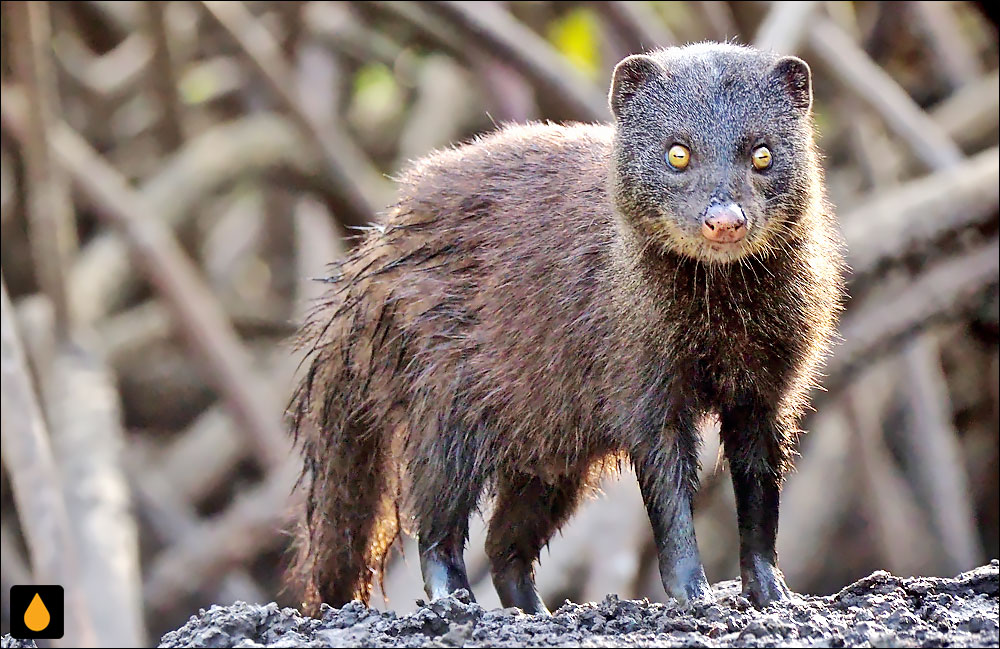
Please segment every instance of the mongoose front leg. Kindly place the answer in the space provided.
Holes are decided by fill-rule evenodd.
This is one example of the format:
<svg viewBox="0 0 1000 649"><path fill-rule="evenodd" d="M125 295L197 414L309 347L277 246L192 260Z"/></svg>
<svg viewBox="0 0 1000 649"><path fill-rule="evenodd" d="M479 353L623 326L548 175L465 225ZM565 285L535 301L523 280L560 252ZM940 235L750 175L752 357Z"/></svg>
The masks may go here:
<svg viewBox="0 0 1000 649"><path fill-rule="evenodd" d="M743 593L757 606L762 607L773 601L789 599L790 593L777 566L776 545L779 511L779 496L783 464L782 449L790 446L775 415L768 408L749 406L722 413L722 437L726 456L730 466L736 501L740 543L740 562Z"/></svg>
<svg viewBox="0 0 1000 649"><path fill-rule="evenodd" d="M487 553L490 559L492 578L503 607L517 607L531 614L545 614L549 613L536 588L534 580L534 564L544 546L575 509L578 503L582 476L568 476L551 485L536 477L523 474L516 474L500 480L494 512L490 522L486 545Z"/></svg>
<svg viewBox="0 0 1000 649"><path fill-rule="evenodd" d="M657 548L661 578L666 592L682 603L712 598L712 591L707 581L697 545L692 513L692 501L697 482L697 431L686 427L678 432L674 440L635 451L632 456L643 498L652 527Z"/></svg>
<svg viewBox="0 0 1000 649"><path fill-rule="evenodd" d="M422 576L423 576L425 592L430 600L447 596L460 589L465 589L474 600L463 557L465 533L449 534L444 540L433 543L421 538L418 543Z"/></svg>

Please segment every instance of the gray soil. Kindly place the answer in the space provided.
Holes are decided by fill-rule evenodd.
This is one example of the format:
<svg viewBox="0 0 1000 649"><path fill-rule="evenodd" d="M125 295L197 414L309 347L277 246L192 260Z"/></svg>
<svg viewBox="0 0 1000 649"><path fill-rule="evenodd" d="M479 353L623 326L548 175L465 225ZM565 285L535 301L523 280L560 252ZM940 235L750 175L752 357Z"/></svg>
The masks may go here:
<svg viewBox="0 0 1000 649"><path fill-rule="evenodd" d="M326 606L320 619L303 617L292 609L280 609L276 604L254 605L242 603L200 611L181 628L163 636L161 647L349 647L372 646L402 647L567 646L610 647L769 647L788 646L811 647L997 647L1000 636L998 628L998 561L952 578L901 578L879 571L828 597L805 596L758 611L740 595L738 581L717 583L715 603L684 606L617 599L612 595L597 603L562 605L551 617L527 616L514 609L485 610L462 595L436 600L405 616L368 609L356 601L337 610ZM12 646L9 638L5 636L3 646Z"/></svg>
<svg viewBox="0 0 1000 649"><path fill-rule="evenodd" d="M738 581L718 583L715 603L687 607L618 599L612 595L598 603L562 605L551 617L528 616L511 609L488 611L460 596L436 600L405 616L373 610L355 602L338 609L325 608L321 619L305 618L293 610L239 603L228 607L215 606L192 617L184 627L163 636L161 647L260 647L320 647L524 646L657 647L666 646L733 647L813 646L818 647L867 646L998 647L998 566L997 561L952 579L932 578L901 579L879 571L829 597L806 597L757 611L739 593Z"/></svg>

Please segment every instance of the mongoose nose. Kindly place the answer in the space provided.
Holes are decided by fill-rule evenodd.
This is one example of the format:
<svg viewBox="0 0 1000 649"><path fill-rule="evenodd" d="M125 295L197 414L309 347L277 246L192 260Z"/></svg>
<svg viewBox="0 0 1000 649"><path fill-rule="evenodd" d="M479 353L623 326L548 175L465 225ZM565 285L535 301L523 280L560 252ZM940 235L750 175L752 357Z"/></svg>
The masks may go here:
<svg viewBox="0 0 1000 649"><path fill-rule="evenodd" d="M734 243L743 239L747 231L746 224L747 220L740 206L734 203L714 205L709 208L705 216L702 227L702 233L705 238L714 243Z"/></svg>

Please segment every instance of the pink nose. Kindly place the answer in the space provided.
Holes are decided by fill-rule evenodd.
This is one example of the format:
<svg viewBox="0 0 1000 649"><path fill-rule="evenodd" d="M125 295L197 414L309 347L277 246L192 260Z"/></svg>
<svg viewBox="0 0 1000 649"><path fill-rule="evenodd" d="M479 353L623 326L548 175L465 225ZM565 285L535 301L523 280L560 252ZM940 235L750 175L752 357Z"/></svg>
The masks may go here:
<svg viewBox="0 0 1000 649"><path fill-rule="evenodd" d="M714 205L709 208L705 216L702 227L702 233L705 238L714 243L734 243L743 239L747 231L746 224L747 220L740 206L734 203L720 205Z"/></svg>

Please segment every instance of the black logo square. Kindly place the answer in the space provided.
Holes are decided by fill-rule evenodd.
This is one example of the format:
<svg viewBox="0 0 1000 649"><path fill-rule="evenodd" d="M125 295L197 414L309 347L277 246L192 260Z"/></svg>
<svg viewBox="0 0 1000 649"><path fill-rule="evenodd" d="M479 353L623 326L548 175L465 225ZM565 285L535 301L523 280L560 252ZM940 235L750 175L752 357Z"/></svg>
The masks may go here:
<svg viewBox="0 0 1000 649"><path fill-rule="evenodd" d="M64 633L64 588L58 585L15 585L10 587L10 636L19 639L55 639L62 638Z"/></svg>

